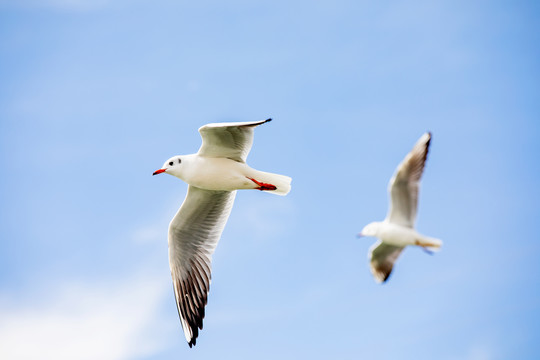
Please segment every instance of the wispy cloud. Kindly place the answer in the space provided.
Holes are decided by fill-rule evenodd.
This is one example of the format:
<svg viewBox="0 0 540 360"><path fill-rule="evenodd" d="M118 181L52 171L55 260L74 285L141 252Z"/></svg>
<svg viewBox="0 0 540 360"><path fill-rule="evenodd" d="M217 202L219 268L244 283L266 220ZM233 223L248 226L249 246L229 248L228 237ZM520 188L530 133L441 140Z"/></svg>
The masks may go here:
<svg viewBox="0 0 540 360"><path fill-rule="evenodd" d="M167 340L168 322L159 316L159 309L167 294L168 282L147 279L133 279L127 283L117 284L112 283L106 284L64 286L49 297L45 294L33 294L31 303L20 305L10 304L5 300L0 308L0 359L100 359L109 360L136 358L154 353L163 349Z"/></svg>

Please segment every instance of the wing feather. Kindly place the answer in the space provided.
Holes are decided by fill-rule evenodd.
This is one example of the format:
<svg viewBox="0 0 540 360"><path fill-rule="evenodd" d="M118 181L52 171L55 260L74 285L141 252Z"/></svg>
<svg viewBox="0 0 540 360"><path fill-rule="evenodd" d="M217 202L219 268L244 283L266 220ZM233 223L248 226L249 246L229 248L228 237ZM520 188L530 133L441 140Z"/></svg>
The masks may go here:
<svg viewBox="0 0 540 360"><path fill-rule="evenodd" d="M411 151L398 166L394 175L389 183L389 191L391 200L387 220L393 223L413 228L416 218L419 188L420 182L428 152L431 139L431 133L427 132L416 143Z"/></svg>
<svg viewBox="0 0 540 360"><path fill-rule="evenodd" d="M386 244L379 240L370 249L369 255L371 271L377 282L381 283L387 280L391 273L395 262L398 258L404 248L402 247Z"/></svg>
<svg viewBox="0 0 540 360"><path fill-rule="evenodd" d="M199 129L202 139L202 144L198 152L198 155L210 157L224 157L241 162L245 162L248 154L252 146L253 142L254 127L265 123L271 121L271 119L261 120L263 121L249 122L215 123L204 125Z"/></svg>
<svg viewBox="0 0 540 360"><path fill-rule="evenodd" d="M204 190L190 185L183 204L169 225L169 259L177 307L185 337L191 347L196 344L199 329L203 329L203 321L211 279L211 258L231 211L236 192Z"/></svg>

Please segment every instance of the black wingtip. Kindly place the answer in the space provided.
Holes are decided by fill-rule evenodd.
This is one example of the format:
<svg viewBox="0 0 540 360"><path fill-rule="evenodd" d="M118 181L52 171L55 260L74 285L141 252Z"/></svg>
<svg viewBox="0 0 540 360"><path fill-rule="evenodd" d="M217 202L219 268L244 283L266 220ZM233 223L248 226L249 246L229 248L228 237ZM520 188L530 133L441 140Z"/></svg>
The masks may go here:
<svg viewBox="0 0 540 360"><path fill-rule="evenodd" d="M246 125L242 125L244 126L248 126L253 127L261 125L266 123L272 121L272 118L267 118L269 119L258 121L259 122L249 123Z"/></svg>
<svg viewBox="0 0 540 360"><path fill-rule="evenodd" d="M381 273L382 276L376 277L376 282L381 285L385 284L389 278L391 273Z"/></svg>

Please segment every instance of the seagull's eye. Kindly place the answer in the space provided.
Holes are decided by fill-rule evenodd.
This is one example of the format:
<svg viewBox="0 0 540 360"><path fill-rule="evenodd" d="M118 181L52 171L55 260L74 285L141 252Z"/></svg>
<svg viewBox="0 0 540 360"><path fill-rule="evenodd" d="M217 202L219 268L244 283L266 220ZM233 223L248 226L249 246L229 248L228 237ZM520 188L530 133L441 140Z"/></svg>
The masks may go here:
<svg viewBox="0 0 540 360"><path fill-rule="evenodd" d="M181 163L181 159L179 157L178 161L179 165Z"/></svg>
<svg viewBox="0 0 540 360"><path fill-rule="evenodd" d="M172 166L173 165L173 161L170 161L169 164L169 166Z"/></svg>

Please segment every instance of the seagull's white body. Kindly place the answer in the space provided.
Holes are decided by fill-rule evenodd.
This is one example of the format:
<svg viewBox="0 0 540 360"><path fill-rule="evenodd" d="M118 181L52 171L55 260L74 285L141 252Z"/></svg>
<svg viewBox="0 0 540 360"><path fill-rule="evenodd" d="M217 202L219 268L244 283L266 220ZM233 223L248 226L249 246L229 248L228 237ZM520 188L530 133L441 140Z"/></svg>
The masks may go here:
<svg viewBox="0 0 540 360"><path fill-rule="evenodd" d="M181 179L190 185L203 189L221 191L219 190L231 191L243 189L257 189L256 184L251 179L256 179L261 182L268 183L279 183L286 182L272 192L283 196L291 188L287 184L291 179L284 176L264 172L253 169L244 162L240 162L226 158L200 156L196 154L182 156L182 161L183 171L177 175L175 171L170 171L169 173Z"/></svg>
<svg viewBox="0 0 540 360"><path fill-rule="evenodd" d="M373 236L378 238L386 244L400 247L404 247L408 245L416 245L424 247L430 250L438 250L439 245L435 244L440 240L425 236L417 232L415 229L386 221L381 222L374 222L370 224L375 230L370 234L374 235L367 235L368 231L361 232L366 236Z"/></svg>
<svg viewBox="0 0 540 360"><path fill-rule="evenodd" d="M205 125L199 129L203 142L197 154L175 156L166 161L162 168L154 172L154 175L165 172L181 179L189 185L185 200L170 224L168 237L169 249L169 259L177 307L185 337L190 347L196 344L199 329L202 329L202 321L204 317L211 277L211 258L231 211L237 189L256 189L280 195L286 195L290 190L291 177L259 171L249 167L245 162L252 145L254 128L270 120L236 123L219 123Z"/></svg>
<svg viewBox="0 0 540 360"><path fill-rule="evenodd" d="M388 222L381 222L376 224L379 224L378 230L375 236L382 240L386 244L403 247L409 245L414 245L420 235L413 229L399 225Z"/></svg>
<svg viewBox="0 0 540 360"><path fill-rule="evenodd" d="M377 282L383 282L387 280L393 268L395 262L405 247L411 245L419 246L430 251L438 251L442 244L441 240L425 236L417 232L414 228L416 217L420 179L423 172L431 138L431 133L426 133L420 138L411 151L399 165L389 184L389 191L391 202L387 218L381 222L373 222L365 226L360 234L362 236L373 236L379 239L370 249L368 256L370 260L370 268Z"/></svg>

